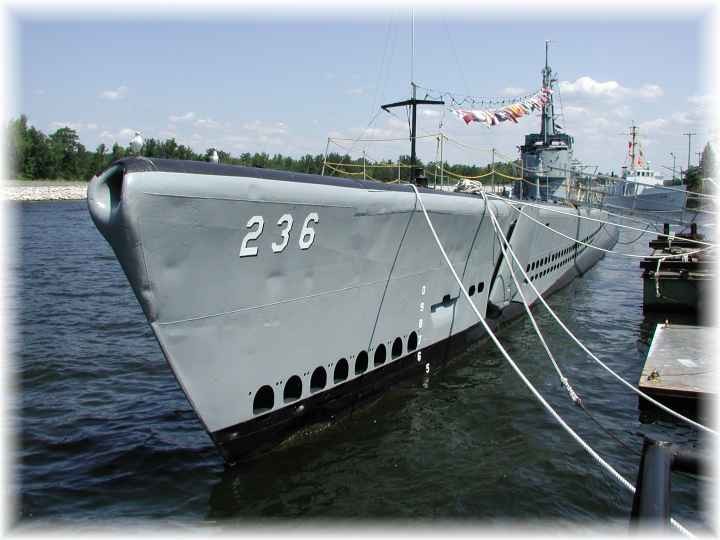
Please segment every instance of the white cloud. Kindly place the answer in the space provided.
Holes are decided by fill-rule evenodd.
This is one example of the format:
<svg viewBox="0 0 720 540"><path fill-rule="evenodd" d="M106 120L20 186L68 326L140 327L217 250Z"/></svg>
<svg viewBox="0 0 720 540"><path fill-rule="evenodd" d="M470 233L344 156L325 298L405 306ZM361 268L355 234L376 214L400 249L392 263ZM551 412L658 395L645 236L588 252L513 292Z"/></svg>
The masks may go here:
<svg viewBox="0 0 720 540"><path fill-rule="evenodd" d="M178 137L177 133L175 131L171 130L167 129L169 130L161 130L158 134L159 138L164 140L167 139L177 139Z"/></svg>
<svg viewBox="0 0 720 540"><path fill-rule="evenodd" d="M559 86L561 93L568 95L573 95L595 97L603 97L611 99L619 99L625 97L637 97L649 99L653 99L661 96L665 93L660 86L655 84L646 84L638 88L633 88L625 87L616 81L612 80L608 81L597 81L588 76L581 76L573 82L565 81L560 81Z"/></svg>
<svg viewBox="0 0 720 540"><path fill-rule="evenodd" d="M177 122L184 122L193 120L195 116L194 112L187 112L187 113L179 115L170 115L169 117L169 121L174 123Z"/></svg>
<svg viewBox="0 0 720 540"><path fill-rule="evenodd" d="M282 122L265 122L258 120L248 122L242 125L242 129L262 136L275 135L282 135L286 134L288 130L286 124Z"/></svg>
<svg viewBox="0 0 720 540"><path fill-rule="evenodd" d="M507 87L500 91L502 95L511 96L519 96L527 94L528 92L527 90L523 88L513 87Z"/></svg>
<svg viewBox="0 0 720 540"><path fill-rule="evenodd" d="M559 85L560 91L564 94L584 94L592 96L596 96L619 97L625 89L621 85L615 81L598 82L587 76L579 77L575 82L560 81Z"/></svg>
<svg viewBox="0 0 720 540"><path fill-rule="evenodd" d="M211 129L217 128L221 127L221 123L210 118L198 118L194 123L194 127L199 127Z"/></svg>
<svg viewBox="0 0 720 540"><path fill-rule="evenodd" d="M56 130L65 127L69 128L76 131L85 130L95 130L99 127L94 123L72 122L65 122L55 121L50 124L50 129Z"/></svg>
<svg viewBox="0 0 720 540"><path fill-rule="evenodd" d="M102 99L113 100L120 100L125 98L129 89L125 85L117 87L119 88L112 90L106 90L101 92L100 96Z"/></svg>
<svg viewBox="0 0 720 540"><path fill-rule="evenodd" d="M640 97L651 99L653 99L664 95L664 91L659 85L653 84L646 84L639 89L634 92Z"/></svg>
<svg viewBox="0 0 720 540"><path fill-rule="evenodd" d="M118 135L121 143L123 142L123 139L127 139L128 142L135 134L135 130L128 128L124 128L119 131Z"/></svg>
<svg viewBox="0 0 720 540"><path fill-rule="evenodd" d="M365 88L360 87L356 87L358 88L353 88L346 91L346 94L356 96L364 95L366 92Z"/></svg>
<svg viewBox="0 0 720 540"><path fill-rule="evenodd" d="M127 144L134 135L136 130L128 128L124 128L116 132L112 132L108 130L104 130L100 133L99 138L110 142L116 142L121 145Z"/></svg>
<svg viewBox="0 0 720 540"><path fill-rule="evenodd" d="M589 111L586 107L574 105L567 105L563 107L563 112L571 115L581 114L585 114Z"/></svg>
<svg viewBox="0 0 720 540"><path fill-rule="evenodd" d="M392 139L406 139L402 144L407 144L408 132L408 125L406 122L394 117L390 117L385 119L383 124L370 127L357 127L339 131L331 131L330 137L341 139L345 138L350 139L355 139L359 138L366 139L379 139L383 140Z"/></svg>
<svg viewBox="0 0 720 540"><path fill-rule="evenodd" d="M700 96L690 96L687 100L690 105L697 108L700 108L710 110L713 104L718 102L719 97L708 94Z"/></svg>
<svg viewBox="0 0 720 540"><path fill-rule="evenodd" d="M669 123L667 119L661 118L655 118L657 119L641 122L640 122L638 126L641 133L656 133L663 132Z"/></svg>
<svg viewBox="0 0 720 540"><path fill-rule="evenodd" d="M428 117L438 117L441 115L440 111L433 109L422 109L421 115Z"/></svg>

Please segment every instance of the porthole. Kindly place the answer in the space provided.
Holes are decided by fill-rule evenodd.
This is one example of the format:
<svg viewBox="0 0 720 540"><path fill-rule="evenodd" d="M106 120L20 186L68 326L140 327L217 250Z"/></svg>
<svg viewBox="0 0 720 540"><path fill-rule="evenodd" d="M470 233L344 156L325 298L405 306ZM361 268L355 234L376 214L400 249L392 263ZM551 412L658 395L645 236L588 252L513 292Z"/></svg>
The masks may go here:
<svg viewBox="0 0 720 540"><path fill-rule="evenodd" d="M326 371L324 367L320 366L315 369L311 377L310 388L311 393L313 393L324 389L327 383L327 376Z"/></svg>
<svg viewBox="0 0 720 540"><path fill-rule="evenodd" d="M269 385L265 385L258 390L253 401L253 414L256 415L266 412L272 409L274 405L274 394L273 390Z"/></svg>
<svg viewBox="0 0 720 540"><path fill-rule="evenodd" d="M412 331L408 339L408 343L407 346L408 352L413 351L417 348L418 339L415 331Z"/></svg>
<svg viewBox="0 0 720 540"><path fill-rule="evenodd" d="M284 403L289 403L295 401L301 397L302 391L302 382L300 376L294 375L288 379L286 383L284 388L283 397Z"/></svg>
<svg viewBox="0 0 720 540"><path fill-rule="evenodd" d="M401 356L403 351L403 343L401 338L399 337L398 337L394 340L393 345L391 351L391 355L392 359L395 359Z"/></svg>
<svg viewBox="0 0 720 540"><path fill-rule="evenodd" d="M477 290L478 294L482 292L484 289L484 282L480 282L477 287Z"/></svg>
<svg viewBox="0 0 720 540"><path fill-rule="evenodd" d="M473 297L472 296L475 294L475 285L471 285L468 292L469 296Z"/></svg>
<svg viewBox="0 0 720 540"><path fill-rule="evenodd" d="M368 357L367 352L361 351L358 355L355 361L355 373L356 375L364 373L368 367Z"/></svg>
<svg viewBox="0 0 720 540"><path fill-rule="evenodd" d="M384 344L379 344L375 351L374 356L374 366L376 366L384 364L386 360L386 349Z"/></svg>
<svg viewBox="0 0 720 540"><path fill-rule="evenodd" d="M348 362L345 358L341 358L337 363L334 370L333 382L336 384L340 382L344 381L348 378L349 370Z"/></svg>

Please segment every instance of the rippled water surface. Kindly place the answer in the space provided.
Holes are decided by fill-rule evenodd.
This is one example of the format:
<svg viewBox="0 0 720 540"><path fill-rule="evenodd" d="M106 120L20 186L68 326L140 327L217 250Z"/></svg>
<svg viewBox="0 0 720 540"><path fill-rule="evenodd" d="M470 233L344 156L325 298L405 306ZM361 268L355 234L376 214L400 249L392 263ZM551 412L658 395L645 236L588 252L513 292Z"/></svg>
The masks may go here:
<svg viewBox="0 0 720 540"><path fill-rule="evenodd" d="M455 518L475 523L547 523L572 528L614 524L625 528L631 507L631 495L606 474L542 409L490 342L476 345L427 379L412 378L386 392L379 400L335 424L298 437L241 468L228 471L174 379L112 251L93 226L84 202L17 203L15 286L9 293L14 305L16 333L11 344L18 394L12 410L17 436L14 492L21 526L31 527L58 521L69 526L98 525L99 520L155 520L153 526L232 526L253 524L264 518L373 518L420 519ZM534 311L559 362L592 414L620 443L569 401L525 318L502 330L501 340L533 383L577 432L634 484L643 433L683 444L704 443L695 431L671 420L640 421L637 398L581 354L541 308ZM643 318L641 281L637 261L607 256L594 269L551 298L550 303L592 351L631 382L637 382L656 321ZM672 509L680 521L696 528L706 521L705 480L674 474ZM646 241L617 248L646 254ZM633 231L620 239L636 238Z"/></svg>

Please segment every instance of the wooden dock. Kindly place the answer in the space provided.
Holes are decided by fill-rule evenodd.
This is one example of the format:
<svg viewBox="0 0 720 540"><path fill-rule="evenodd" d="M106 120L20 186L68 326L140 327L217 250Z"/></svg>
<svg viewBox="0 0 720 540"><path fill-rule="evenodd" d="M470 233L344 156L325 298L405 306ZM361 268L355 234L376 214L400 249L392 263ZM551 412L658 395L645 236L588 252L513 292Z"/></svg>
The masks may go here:
<svg viewBox="0 0 720 540"><path fill-rule="evenodd" d="M715 398L717 390L715 385L716 377L716 369L714 356L717 352L717 329L712 327L658 324L655 331L638 386L643 391L659 401L680 404L687 408L695 408L698 403Z"/></svg>

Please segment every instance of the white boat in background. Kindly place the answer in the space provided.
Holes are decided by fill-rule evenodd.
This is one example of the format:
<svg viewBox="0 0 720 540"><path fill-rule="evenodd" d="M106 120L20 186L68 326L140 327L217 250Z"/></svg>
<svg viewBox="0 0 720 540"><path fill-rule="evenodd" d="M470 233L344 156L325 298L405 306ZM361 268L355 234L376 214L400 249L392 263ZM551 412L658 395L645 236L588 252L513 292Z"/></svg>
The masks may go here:
<svg viewBox="0 0 720 540"><path fill-rule="evenodd" d="M605 205L612 208L613 206L632 210L656 212L682 212L686 204L687 193L685 185L673 185L673 180L666 181L660 176L655 174L646 160L638 138L638 126L632 126L630 133L631 139L628 146L629 167L623 167L623 173L621 179L608 187L608 193L605 200Z"/></svg>

